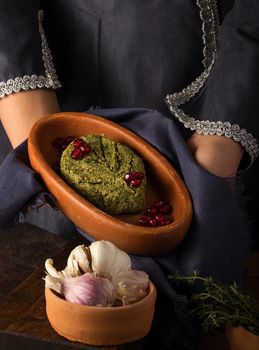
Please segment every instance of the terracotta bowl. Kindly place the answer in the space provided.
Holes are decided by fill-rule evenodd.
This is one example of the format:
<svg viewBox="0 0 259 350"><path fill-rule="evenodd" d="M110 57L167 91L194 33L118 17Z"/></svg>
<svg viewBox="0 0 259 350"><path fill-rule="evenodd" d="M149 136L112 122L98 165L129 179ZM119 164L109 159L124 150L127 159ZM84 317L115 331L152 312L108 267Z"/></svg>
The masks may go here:
<svg viewBox="0 0 259 350"><path fill-rule="evenodd" d="M226 332L227 337L230 347L231 350L258 350L259 348L259 336L252 333L248 331L241 326L232 326L230 322L227 323Z"/></svg>
<svg viewBox="0 0 259 350"><path fill-rule="evenodd" d="M70 219L80 229L98 240L109 240L128 253L149 256L167 254L177 247L184 238L188 230L192 216L192 205L188 191L184 183L172 166L156 149L139 137L125 128L106 119L92 115L77 113L59 113L44 118L35 124L30 134L28 141L29 155L32 167L40 174L46 186L56 199L59 207ZM146 195L146 207L150 207L155 200L165 200L173 206L173 222L169 225L153 228L138 225L139 217L144 214L112 216L97 208L75 191L52 169L58 158L52 143L56 138L70 135L81 136L88 134L104 134L115 141L125 144L135 151L145 162L147 184Z"/></svg>
<svg viewBox="0 0 259 350"><path fill-rule="evenodd" d="M84 306L71 303L59 297L51 289L45 288L46 308L47 316L51 325L55 330L59 334L67 339L93 345L116 345L130 342L138 340L146 336L150 329L152 323L154 312L156 296L156 288L150 281L149 293L145 298L131 305L116 307L104 307Z"/></svg>

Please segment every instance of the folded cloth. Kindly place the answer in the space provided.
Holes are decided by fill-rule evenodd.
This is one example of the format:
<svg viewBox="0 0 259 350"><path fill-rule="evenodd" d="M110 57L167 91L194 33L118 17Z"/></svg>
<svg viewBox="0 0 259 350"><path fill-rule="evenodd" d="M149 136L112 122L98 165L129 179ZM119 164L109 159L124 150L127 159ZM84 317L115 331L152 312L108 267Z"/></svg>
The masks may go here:
<svg viewBox="0 0 259 350"><path fill-rule="evenodd" d="M1 198L0 207L0 228L11 222L19 211L24 205L28 201L35 195L41 191L45 190L44 186L40 183L38 174L31 169L27 149L27 140L9 154L0 166L0 194Z"/></svg>
<svg viewBox="0 0 259 350"><path fill-rule="evenodd" d="M173 252L167 255L154 258L135 256L131 256L133 268L144 270L148 273L158 288L159 295L156 310L156 315L153 325L154 329L151 333L152 345L156 344L162 349L195 349L193 338L196 330L191 327L189 321L183 317L185 298L179 294L180 289L176 292L168 282L166 276L177 271L186 275L192 274L193 270L198 270L201 274L210 275L224 283L236 282L242 286L245 258L250 245L250 238L243 209L232 190L224 180L205 171L194 160L183 138L172 119L155 110L129 108L131 109L92 110L91 114L99 115L127 127L146 140L163 153L181 175L187 185L192 199L194 212L193 219L189 232L180 246ZM0 225L4 225L11 221L17 213L29 200L42 191L46 191L38 176L29 166L27 152L27 144L23 143L18 148L11 152L0 168Z"/></svg>

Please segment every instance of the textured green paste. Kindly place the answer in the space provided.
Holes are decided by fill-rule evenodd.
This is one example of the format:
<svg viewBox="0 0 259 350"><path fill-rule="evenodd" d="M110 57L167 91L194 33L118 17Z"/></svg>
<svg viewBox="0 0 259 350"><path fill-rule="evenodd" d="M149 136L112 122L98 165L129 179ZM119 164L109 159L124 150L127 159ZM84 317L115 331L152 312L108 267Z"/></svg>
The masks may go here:
<svg viewBox="0 0 259 350"><path fill-rule="evenodd" d="M91 151L83 156L81 160L75 160L70 156L74 148L72 143L63 151L60 163L61 174L65 181L70 184L73 188L93 204L99 208L110 214L136 213L141 211L144 207L145 203L145 191L146 179L144 178L139 187L129 187L124 180L124 174L136 171L145 173L144 165L141 158L127 146L113 141L104 135L88 135L80 137L91 147Z"/></svg>

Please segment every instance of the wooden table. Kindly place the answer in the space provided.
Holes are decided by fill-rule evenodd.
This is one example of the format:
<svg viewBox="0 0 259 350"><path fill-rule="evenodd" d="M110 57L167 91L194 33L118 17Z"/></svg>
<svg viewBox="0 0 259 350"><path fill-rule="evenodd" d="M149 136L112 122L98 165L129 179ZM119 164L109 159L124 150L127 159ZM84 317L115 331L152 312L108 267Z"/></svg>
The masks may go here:
<svg viewBox="0 0 259 350"><path fill-rule="evenodd" d="M102 349L119 350L142 349L144 340L120 346L101 347L97 347L71 342L60 336L53 330L48 321L45 310L44 285L44 263L46 258L52 257L55 263L58 268L64 268L66 260L71 250L77 245L82 243L82 238L69 242L46 231L29 224L19 224L0 232L0 344L0 350L34 350L49 349L47 350Z"/></svg>
<svg viewBox="0 0 259 350"><path fill-rule="evenodd" d="M145 340L119 346L107 347L97 347L71 342L60 336L52 329L47 319L45 311L44 288L44 262L46 258L52 257L56 266L63 269L67 257L69 253L74 247L83 241L79 239L68 242L62 238L55 236L46 231L29 224L19 224L0 232L0 350L46 350L64 350L85 349L136 350L143 349ZM247 287L259 297L259 289L258 253L250 256L249 265L249 274L247 277ZM206 336L201 339L200 350L229 350L225 337L223 336L214 338L210 336Z"/></svg>

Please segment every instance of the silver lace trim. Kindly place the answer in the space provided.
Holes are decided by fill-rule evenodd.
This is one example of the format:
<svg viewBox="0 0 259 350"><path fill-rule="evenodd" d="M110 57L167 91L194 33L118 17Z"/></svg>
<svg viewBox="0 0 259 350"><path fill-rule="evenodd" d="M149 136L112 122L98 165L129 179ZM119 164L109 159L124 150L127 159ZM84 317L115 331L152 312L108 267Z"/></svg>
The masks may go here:
<svg viewBox="0 0 259 350"><path fill-rule="evenodd" d="M203 58L204 71L190 84L181 91L171 95L167 95L165 99L170 111L179 121L183 123L184 127L194 130L199 134L224 136L233 139L241 144L248 153L251 159L251 165L259 153L259 147L257 141L250 132L249 133L238 125L219 121L215 122L207 120L198 120L188 115L179 107L188 101L197 94L204 85L209 76L217 56L217 35L219 24L217 5L217 0L196 0L197 5L200 9L200 15L202 22L203 42L204 46L203 51L204 60Z"/></svg>
<svg viewBox="0 0 259 350"><path fill-rule="evenodd" d="M0 82L0 98L3 98L4 96L12 94L14 92L18 92L22 90L26 90L46 87L56 89L62 86L60 82L59 82L53 62L53 58L47 42L44 30L42 25L44 14L43 10L38 11L39 30L41 38L42 53L42 57L45 70L45 75L38 75L40 76L34 74L30 76L25 74L23 77L17 77L14 79L10 79L5 82Z"/></svg>

